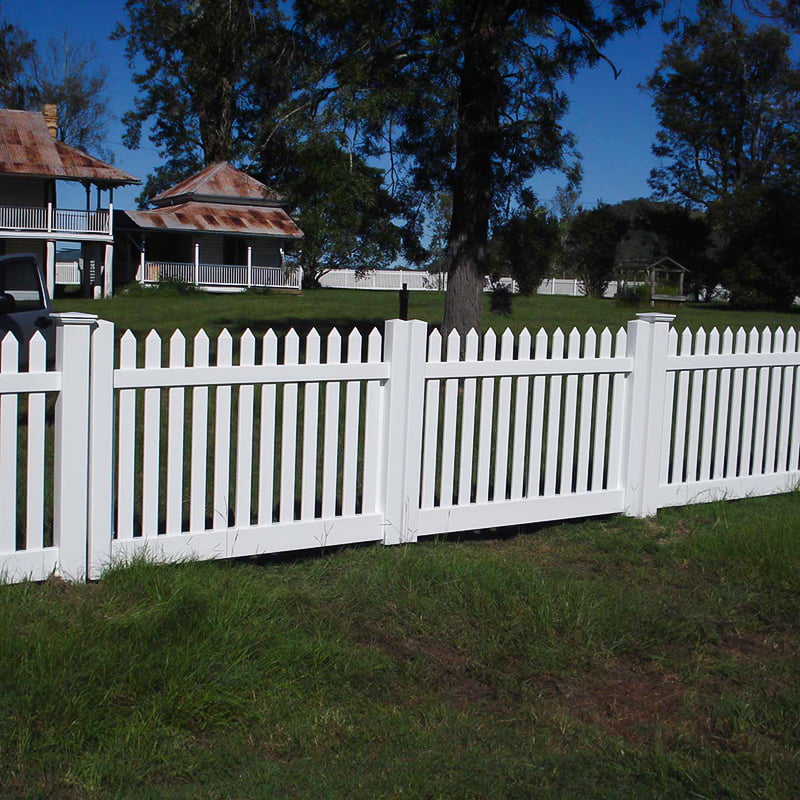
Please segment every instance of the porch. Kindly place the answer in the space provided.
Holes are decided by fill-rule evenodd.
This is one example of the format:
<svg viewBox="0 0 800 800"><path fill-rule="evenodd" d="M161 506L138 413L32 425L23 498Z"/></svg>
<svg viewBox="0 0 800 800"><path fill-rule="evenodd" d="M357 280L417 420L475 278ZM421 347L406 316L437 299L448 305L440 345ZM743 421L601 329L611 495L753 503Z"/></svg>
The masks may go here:
<svg viewBox="0 0 800 800"><path fill-rule="evenodd" d="M107 237L112 236L111 209L102 209L93 211L55 208L51 203L44 206L0 206L0 231L11 231L17 234L56 234L60 238L67 239L89 235L97 235Z"/></svg>
<svg viewBox="0 0 800 800"><path fill-rule="evenodd" d="M227 288L234 289L259 288L279 288L300 290L302 282L302 269L289 269L279 266L262 266L254 264L239 265L229 264L212 264L196 262L145 261L142 276L142 283L149 285L155 284L162 280L178 280L203 288Z"/></svg>

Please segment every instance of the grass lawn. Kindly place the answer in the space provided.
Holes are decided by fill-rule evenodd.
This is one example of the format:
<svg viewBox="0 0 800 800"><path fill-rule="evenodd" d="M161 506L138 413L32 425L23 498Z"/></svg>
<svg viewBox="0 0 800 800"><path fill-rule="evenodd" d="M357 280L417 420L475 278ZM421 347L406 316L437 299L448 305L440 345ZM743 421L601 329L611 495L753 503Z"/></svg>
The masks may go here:
<svg viewBox="0 0 800 800"><path fill-rule="evenodd" d="M800 536L800 493L664 511L651 520L613 518L516 530L389 548L370 546L289 559L155 566L140 562L112 569L95 585L68 585L60 581L0 587L0 796L27 798L279 798L468 798L788 798L800 796Z"/></svg>
<svg viewBox="0 0 800 800"><path fill-rule="evenodd" d="M360 290L317 290L300 294L272 293L248 293L233 295L198 293L182 296L163 291L137 291L128 295L97 301L62 299L54 303L56 311L76 310L96 314L117 324L120 330L130 329L142 336L154 328L165 335L178 328L191 335L202 327L212 336L226 327L234 336L249 328L258 334L271 327L281 332L293 327L303 331L315 325L322 332L335 326L347 331L355 325L366 331L399 313L398 293ZM525 327L533 330L577 327L582 330L592 327L598 330L608 326L615 330L633 317L637 311L650 311L649 306L640 308L618 305L616 301L552 296L516 297L510 317L490 313L486 296L483 324L498 331L510 327L517 332ZM736 311L723 306L701 304L683 305L658 309L677 314L676 328L720 327L794 327L800 325L800 309L789 313ZM437 324L442 321L443 294L431 292L411 292L409 316Z"/></svg>

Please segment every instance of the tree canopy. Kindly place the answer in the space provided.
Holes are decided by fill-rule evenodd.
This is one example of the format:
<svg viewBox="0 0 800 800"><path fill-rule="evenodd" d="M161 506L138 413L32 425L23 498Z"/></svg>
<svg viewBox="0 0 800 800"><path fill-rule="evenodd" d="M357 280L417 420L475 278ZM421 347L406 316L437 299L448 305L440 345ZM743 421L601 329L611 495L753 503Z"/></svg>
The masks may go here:
<svg viewBox="0 0 800 800"><path fill-rule="evenodd" d="M441 189L453 195L446 255L448 285L443 328L465 330L480 325L488 234L493 211L518 195L537 169L563 168L573 139L560 123L568 103L559 81L582 67L603 61L602 47L625 29L642 25L658 4L649 0L617 0L609 5L582 0L533 2L524 0L296 0L298 19L329 62L327 78L304 102L326 104L333 118L355 130L363 153L387 155L390 175L410 191L433 193Z"/></svg>
<svg viewBox="0 0 800 800"><path fill-rule="evenodd" d="M761 26L752 31L725 4L701 3L697 21L679 20L668 27L673 35L646 86L651 94L660 125L653 151L663 164L652 172L650 182L657 195L704 208L737 190L781 179L796 169L798 149L797 120L800 114L800 71L792 65L790 36L775 26Z"/></svg>
<svg viewBox="0 0 800 800"><path fill-rule="evenodd" d="M35 49L35 42L29 38L26 32L2 16L2 8L0 5L0 105L9 108L26 108L33 90L27 71L29 63Z"/></svg>
<svg viewBox="0 0 800 800"><path fill-rule="evenodd" d="M144 200L202 167L220 161L230 161L238 166L254 160L255 151L263 140L264 125L271 125L277 108L291 90L292 41L276 0L199 0L190 4L179 0L126 0L127 23L118 25L112 37L126 40L126 53L137 91L134 109L124 115L126 146L137 148L146 125L150 125L149 138L157 147L163 163L148 179L140 200Z"/></svg>

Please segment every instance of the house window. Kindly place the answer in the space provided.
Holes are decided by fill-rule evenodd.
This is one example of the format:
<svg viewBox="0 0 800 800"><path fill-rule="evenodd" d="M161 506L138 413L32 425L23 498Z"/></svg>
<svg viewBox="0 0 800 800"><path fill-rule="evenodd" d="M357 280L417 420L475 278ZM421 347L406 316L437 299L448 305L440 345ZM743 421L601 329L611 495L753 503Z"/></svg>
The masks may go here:
<svg viewBox="0 0 800 800"><path fill-rule="evenodd" d="M247 246L246 239L242 237L226 236L223 240L223 262L228 265L245 265L247 262Z"/></svg>

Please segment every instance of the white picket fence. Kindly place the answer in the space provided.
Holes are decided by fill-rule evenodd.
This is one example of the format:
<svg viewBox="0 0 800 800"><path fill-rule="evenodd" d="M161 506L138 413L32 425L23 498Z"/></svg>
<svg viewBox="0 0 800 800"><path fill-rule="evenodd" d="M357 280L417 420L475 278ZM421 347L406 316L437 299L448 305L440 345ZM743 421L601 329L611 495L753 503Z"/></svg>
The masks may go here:
<svg viewBox="0 0 800 800"><path fill-rule="evenodd" d="M0 351L0 572L6 580L97 577L109 562L143 552L156 559L232 557L370 541L397 544L433 534L613 513L647 516L664 506L792 490L800 477L800 356L797 331L677 332L670 328L671 315L643 314L619 331L511 333L442 337L421 321L388 321L385 332L330 334L243 335L237 342L225 332L212 342L202 331L189 344L179 331L165 343L154 333L142 344L127 332L116 347L113 325L84 314L57 315L56 370L46 372L43 342L37 333L31 346L29 372L17 372L17 341L7 335Z"/></svg>

